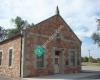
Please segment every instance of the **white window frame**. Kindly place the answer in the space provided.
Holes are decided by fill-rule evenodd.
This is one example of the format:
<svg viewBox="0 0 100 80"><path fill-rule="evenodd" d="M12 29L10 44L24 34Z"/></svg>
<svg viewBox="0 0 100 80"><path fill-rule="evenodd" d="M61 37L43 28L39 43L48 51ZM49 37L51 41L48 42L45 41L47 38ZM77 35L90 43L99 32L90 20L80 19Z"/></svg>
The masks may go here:
<svg viewBox="0 0 100 80"><path fill-rule="evenodd" d="M11 46L8 50L8 65L11 69L12 68L14 61L14 48L12 47ZM9 52L12 48L12 62L10 67L9 65Z"/></svg>

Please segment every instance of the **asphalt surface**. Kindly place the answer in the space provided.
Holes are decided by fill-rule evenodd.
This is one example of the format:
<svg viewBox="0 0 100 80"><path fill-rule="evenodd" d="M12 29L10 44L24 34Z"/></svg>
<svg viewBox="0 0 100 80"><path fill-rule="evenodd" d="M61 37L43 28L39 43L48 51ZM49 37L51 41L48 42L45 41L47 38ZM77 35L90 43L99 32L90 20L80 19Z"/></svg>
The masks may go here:
<svg viewBox="0 0 100 80"><path fill-rule="evenodd" d="M100 79L100 67L92 66L82 66L82 73L83 73L96 74L93 76L83 77L85 78L96 79Z"/></svg>
<svg viewBox="0 0 100 80"><path fill-rule="evenodd" d="M80 79L85 80L83 79L88 80L92 80L90 79L94 80L99 79L100 80L100 67L96 67L86 66L82 66L82 72L81 73L67 74L61 74L51 75L39 77L27 78L19 79L15 79L7 78L2 76L1 75L0 80L37 80L44 79L42 80L55 79L68 80L82 80Z"/></svg>

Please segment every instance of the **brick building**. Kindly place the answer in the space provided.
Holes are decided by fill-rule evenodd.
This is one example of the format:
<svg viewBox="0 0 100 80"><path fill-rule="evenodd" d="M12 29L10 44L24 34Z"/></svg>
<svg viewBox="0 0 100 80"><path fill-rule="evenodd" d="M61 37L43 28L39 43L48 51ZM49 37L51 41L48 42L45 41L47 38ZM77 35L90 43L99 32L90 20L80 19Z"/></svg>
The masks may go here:
<svg viewBox="0 0 100 80"><path fill-rule="evenodd" d="M19 33L12 37L1 42L0 43L0 75L3 75L11 77L29 77L47 75L61 73L61 74L66 73L76 73L81 71L81 42L69 26L62 18L59 13L58 7L57 9L57 13L53 16L35 25L33 26L35 27L25 29L20 33ZM41 45L43 49L41 56L38 56L35 52L36 47ZM40 52L41 54L41 49L37 51L37 53Z"/></svg>

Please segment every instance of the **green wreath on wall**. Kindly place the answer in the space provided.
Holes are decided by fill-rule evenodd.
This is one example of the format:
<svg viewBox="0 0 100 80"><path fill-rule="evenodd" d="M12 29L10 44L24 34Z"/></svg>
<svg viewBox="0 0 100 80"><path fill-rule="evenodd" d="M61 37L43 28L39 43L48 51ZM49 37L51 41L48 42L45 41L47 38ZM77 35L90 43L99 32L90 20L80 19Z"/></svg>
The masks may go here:
<svg viewBox="0 0 100 80"><path fill-rule="evenodd" d="M41 57L43 54L44 56L45 50L45 49L42 45L38 45L34 48L34 52L36 56Z"/></svg>

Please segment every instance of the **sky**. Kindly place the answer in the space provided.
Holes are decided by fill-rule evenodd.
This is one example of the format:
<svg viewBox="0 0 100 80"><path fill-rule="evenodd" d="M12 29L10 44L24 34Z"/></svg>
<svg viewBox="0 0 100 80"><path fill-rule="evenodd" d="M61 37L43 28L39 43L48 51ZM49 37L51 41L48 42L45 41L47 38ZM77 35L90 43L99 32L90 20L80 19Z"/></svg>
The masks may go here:
<svg viewBox="0 0 100 80"><path fill-rule="evenodd" d="M26 20L31 23L37 24L37 23L46 19L54 15L55 15L56 10L56 6L58 5L60 13L60 14L67 23L76 34L82 42L81 53L82 56L89 56L89 51L87 50L90 50L90 54L91 56L96 58L100 58L100 48L96 45L94 43L92 39L91 38L92 33L96 31L97 27L96 19L100 18L100 0L0 0L0 26L1 26L7 29L8 28L13 28L15 27L13 23L12 24L11 19L17 17L15 16L20 16L21 18Z"/></svg>

